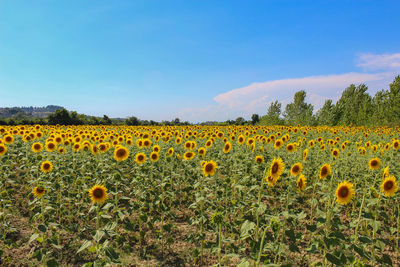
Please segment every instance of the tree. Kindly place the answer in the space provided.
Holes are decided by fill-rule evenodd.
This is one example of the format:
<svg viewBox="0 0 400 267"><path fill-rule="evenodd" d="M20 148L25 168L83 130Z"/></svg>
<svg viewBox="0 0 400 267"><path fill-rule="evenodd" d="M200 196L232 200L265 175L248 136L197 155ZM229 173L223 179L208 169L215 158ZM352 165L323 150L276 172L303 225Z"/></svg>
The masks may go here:
<svg viewBox="0 0 400 267"><path fill-rule="evenodd" d="M66 109L62 108L64 109L59 109L57 110L53 113L49 115L48 120L49 124L52 125L57 125L55 124L64 125L70 125L71 123L71 118L69 113Z"/></svg>
<svg viewBox="0 0 400 267"><path fill-rule="evenodd" d="M138 126L140 123L138 118L134 116L127 118L125 121L126 124L132 126Z"/></svg>
<svg viewBox="0 0 400 267"><path fill-rule="evenodd" d="M264 116L263 116L262 120L263 124L272 125L277 125L282 124L282 119L280 119L281 111L281 103L277 102L279 101L273 101L268 108L267 114Z"/></svg>
<svg viewBox="0 0 400 267"><path fill-rule="evenodd" d="M112 123L111 119L106 115L103 115L103 123L106 125L111 125Z"/></svg>
<svg viewBox="0 0 400 267"><path fill-rule="evenodd" d="M253 114L251 118L252 120L251 124L252 123L254 125L260 121L260 118L258 114Z"/></svg>
<svg viewBox="0 0 400 267"><path fill-rule="evenodd" d="M238 117L235 121L236 124L239 125L244 125L246 121L245 120L243 117Z"/></svg>
<svg viewBox="0 0 400 267"><path fill-rule="evenodd" d="M310 104L305 103L306 93L304 90L302 90L295 93L293 103L288 104L285 109L284 116L286 123L290 125L298 125L296 124L308 125L312 124L313 120L313 106Z"/></svg>
<svg viewBox="0 0 400 267"><path fill-rule="evenodd" d="M399 125L400 123L400 75L396 77L395 77L394 81L389 85L388 104L389 109L388 112L388 118L392 126L395 125Z"/></svg>
<svg viewBox="0 0 400 267"><path fill-rule="evenodd" d="M341 97L335 106L333 113L335 124L342 125L366 125L370 120L370 116L372 112L372 100L370 95L365 92L369 89L365 84L361 84L356 86L352 83L349 87L344 90Z"/></svg>
<svg viewBox="0 0 400 267"><path fill-rule="evenodd" d="M334 116L333 112L334 106L332 102L333 101L329 99L327 100L326 100L323 106L316 114L317 123L320 125L325 125L329 126L334 125Z"/></svg>

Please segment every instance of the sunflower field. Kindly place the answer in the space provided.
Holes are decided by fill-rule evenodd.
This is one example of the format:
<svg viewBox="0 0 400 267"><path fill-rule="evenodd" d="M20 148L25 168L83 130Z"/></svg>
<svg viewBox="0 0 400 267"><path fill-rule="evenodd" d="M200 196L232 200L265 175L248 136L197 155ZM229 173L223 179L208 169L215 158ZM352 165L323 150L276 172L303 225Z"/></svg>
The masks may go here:
<svg viewBox="0 0 400 267"><path fill-rule="evenodd" d="M59 126L21 125L17 126L0 126L0 266L352 266L400 266L400 202L397 179L400 175L400 128L248 126Z"/></svg>

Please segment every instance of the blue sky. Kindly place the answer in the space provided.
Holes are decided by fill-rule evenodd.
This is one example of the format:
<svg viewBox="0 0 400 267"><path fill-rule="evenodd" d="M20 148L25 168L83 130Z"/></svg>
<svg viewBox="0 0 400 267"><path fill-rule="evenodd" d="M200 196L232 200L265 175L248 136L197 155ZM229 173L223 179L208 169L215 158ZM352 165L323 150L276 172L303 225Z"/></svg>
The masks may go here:
<svg viewBox="0 0 400 267"><path fill-rule="evenodd" d="M400 1L215 1L153 1L149 0L121 1L86 0L72 1L40 1L1 0L0 5L0 106L44 106L50 104L60 105L84 114L115 117L137 116L141 119L171 120L176 117L193 122L234 119L239 116L250 117L252 113L265 114L270 101L279 100L285 105L290 102L295 92L302 89L307 91L309 101L319 108L327 98L337 99L350 83L367 83L371 94L387 86L400 71L400 20L398 16Z"/></svg>

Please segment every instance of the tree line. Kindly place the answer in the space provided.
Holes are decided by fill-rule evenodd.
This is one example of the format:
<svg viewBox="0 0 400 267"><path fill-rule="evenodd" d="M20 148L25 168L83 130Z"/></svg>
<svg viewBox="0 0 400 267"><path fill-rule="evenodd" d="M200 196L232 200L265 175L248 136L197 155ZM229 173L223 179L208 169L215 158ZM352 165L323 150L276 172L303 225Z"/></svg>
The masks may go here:
<svg viewBox="0 0 400 267"><path fill-rule="evenodd" d="M343 91L339 100L335 103L330 99L326 100L322 108L314 112L314 108L312 104L306 103L306 92L303 90L299 91L294 94L293 102L287 104L284 111L280 102L276 101L272 102L267 108L266 115L261 116L257 114L253 114L250 120L246 120L242 117L239 117L235 120L228 120L224 122L205 122L200 125L299 125L309 125L314 126L321 125L334 126L338 125L369 126L400 126L400 76L399 74L389 86L389 90L383 89L379 91L372 97L367 93L368 87L364 84L356 85L352 84ZM102 117L89 116L62 108L56 110L45 118L36 118L20 113L16 116L5 119L0 119L0 125L38 124L45 125L119 125L143 126L162 125L191 125L187 121L181 122L179 118L169 121L158 122L151 120L141 120L134 116L129 117L125 119L117 118L109 118L106 114Z"/></svg>

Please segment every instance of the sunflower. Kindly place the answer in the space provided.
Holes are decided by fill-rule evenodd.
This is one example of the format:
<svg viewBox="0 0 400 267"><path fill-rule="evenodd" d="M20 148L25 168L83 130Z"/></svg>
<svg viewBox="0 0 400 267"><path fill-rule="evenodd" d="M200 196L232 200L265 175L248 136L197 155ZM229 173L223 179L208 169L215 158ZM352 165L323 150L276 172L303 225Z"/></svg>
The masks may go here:
<svg viewBox="0 0 400 267"><path fill-rule="evenodd" d="M261 155L259 155L255 157L255 160L257 163L261 163L260 164L264 162L264 157Z"/></svg>
<svg viewBox="0 0 400 267"><path fill-rule="evenodd" d="M153 162L157 162L159 158L159 154L157 152L153 151L150 155L150 160Z"/></svg>
<svg viewBox="0 0 400 267"><path fill-rule="evenodd" d="M370 160L368 164L370 169L373 170L379 169L379 168L381 164L381 162L379 158L374 158Z"/></svg>
<svg viewBox="0 0 400 267"><path fill-rule="evenodd" d="M154 147L153 145L153 151L159 153L161 149L159 145L155 145Z"/></svg>
<svg viewBox="0 0 400 267"><path fill-rule="evenodd" d="M212 176L214 175L217 168L217 163L215 161L211 160L212 161L209 161L205 163L204 162L203 168L203 172L204 176Z"/></svg>
<svg viewBox="0 0 400 267"><path fill-rule="evenodd" d="M14 142L14 136L12 135L6 135L4 138L4 143L6 144L10 144Z"/></svg>
<svg viewBox="0 0 400 267"><path fill-rule="evenodd" d="M281 158L279 157L278 159L274 158L270 166L270 171L269 173L272 178L277 181L283 172L284 170L284 164Z"/></svg>
<svg viewBox="0 0 400 267"><path fill-rule="evenodd" d="M296 176L300 174L301 173L303 169L303 165L299 162L297 163L295 163L291 168L290 172L292 176Z"/></svg>
<svg viewBox="0 0 400 267"><path fill-rule="evenodd" d="M206 149L204 147L200 147L198 150L198 154L201 156L205 156L206 152Z"/></svg>
<svg viewBox="0 0 400 267"><path fill-rule="evenodd" d="M243 135L239 135L238 139L237 139L239 144L242 145L245 141L245 139Z"/></svg>
<svg viewBox="0 0 400 267"><path fill-rule="evenodd" d="M334 150L333 148L331 152L333 157L337 158L339 155L339 150L336 148L334 148Z"/></svg>
<svg viewBox="0 0 400 267"><path fill-rule="evenodd" d="M295 145L293 143L289 143L288 145L287 143L286 150L289 152L293 152L295 149Z"/></svg>
<svg viewBox="0 0 400 267"><path fill-rule="evenodd" d="M399 140L395 140L394 142L393 140L393 149L398 150L400 146L400 141Z"/></svg>
<svg viewBox="0 0 400 267"><path fill-rule="evenodd" d="M104 202L108 197L107 190L107 188L102 185L97 185L96 183L96 185L92 187L89 191L89 195L92 201L92 203L96 203L100 204Z"/></svg>
<svg viewBox="0 0 400 267"><path fill-rule="evenodd" d="M146 147L150 147L152 145L152 141L149 139L147 138L143 140L143 146Z"/></svg>
<svg viewBox="0 0 400 267"><path fill-rule="evenodd" d="M35 197L39 198L43 196L45 192L45 189L41 186L37 187L35 187L32 192L32 193Z"/></svg>
<svg viewBox="0 0 400 267"><path fill-rule="evenodd" d="M280 149L283 144L283 141L280 139L279 139L275 141L274 146L274 147L276 150Z"/></svg>
<svg viewBox="0 0 400 267"><path fill-rule="evenodd" d="M321 167L320 172L320 179L326 179L330 174L331 176L331 168L330 164L325 164Z"/></svg>
<svg viewBox="0 0 400 267"><path fill-rule="evenodd" d="M302 173L297 180L296 184L299 191L304 191L306 187L306 182L307 184L306 180L307 180L305 176Z"/></svg>
<svg viewBox="0 0 400 267"><path fill-rule="evenodd" d="M272 187L276 184L277 180L273 178L270 174L269 174L265 176L265 178L267 182L269 187Z"/></svg>
<svg viewBox="0 0 400 267"><path fill-rule="evenodd" d="M54 142L50 141L51 142L47 142L45 146L46 146L46 150L49 152L52 152L56 150L57 148L57 146Z"/></svg>
<svg viewBox="0 0 400 267"><path fill-rule="evenodd" d="M120 146L114 150L114 159L119 162L122 161L126 160L129 156L129 151L126 147L122 146Z"/></svg>
<svg viewBox="0 0 400 267"><path fill-rule="evenodd" d="M187 149L191 149L192 145L191 141L186 141L184 145L184 148Z"/></svg>
<svg viewBox="0 0 400 267"><path fill-rule="evenodd" d="M107 151L107 147L106 143L100 143L98 146L98 150L99 148L100 153L105 153Z"/></svg>
<svg viewBox="0 0 400 267"><path fill-rule="evenodd" d="M58 150L59 153L62 154L65 152L65 148L63 147L59 147Z"/></svg>
<svg viewBox="0 0 400 267"><path fill-rule="evenodd" d="M355 193L354 186L353 184L346 181L340 183L337 188L335 193L337 200L338 203L342 205L345 205L349 203L352 199Z"/></svg>
<svg viewBox="0 0 400 267"><path fill-rule="evenodd" d="M183 156L184 159L186 160L190 160L194 158L195 154L194 152L190 151L186 152L185 152Z"/></svg>
<svg viewBox="0 0 400 267"><path fill-rule="evenodd" d="M385 179L381 185L381 191L384 192L384 193L386 197L390 197L394 195L398 190L398 187L396 179L393 175L386 178Z"/></svg>
<svg viewBox="0 0 400 267"><path fill-rule="evenodd" d="M230 142L228 140L224 145L223 151L225 154L229 152L231 150L232 146Z"/></svg>
<svg viewBox="0 0 400 267"><path fill-rule="evenodd" d="M139 153L135 155L135 162L139 164L143 164L146 160L146 155L143 153Z"/></svg>
<svg viewBox="0 0 400 267"><path fill-rule="evenodd" d="M42 162L40 167L41 171L45 173L50 172L53 168L53 166L51 162L49 161L46 161Z"/></svg>
<svg viewBox="0 0 400 267"><path fill-rule="evenodd" d="M0 156L4 155L7 151L7 147L5 145L1 144L0 145Z"/></svg>
<svg viewBox="0 0 400 267"><path fill-rule="evenodd" d="M171 156L174 154L174 148L172 147L168 149L168 155Z"/></svg>
<svg viewBox="0 0 400 267"><path fill-rule="evenodd" d="M79 143L75 143L72 147L72 149L76 152L78 152L81 148L81 144Z"/></svg>
<svg viewBox="0 0 400 267"><path fill-rule="evenodd" d="M42 151L43 147L41 143L37 142L33 144L32 143L31 150L36 153Z"/></svg>

